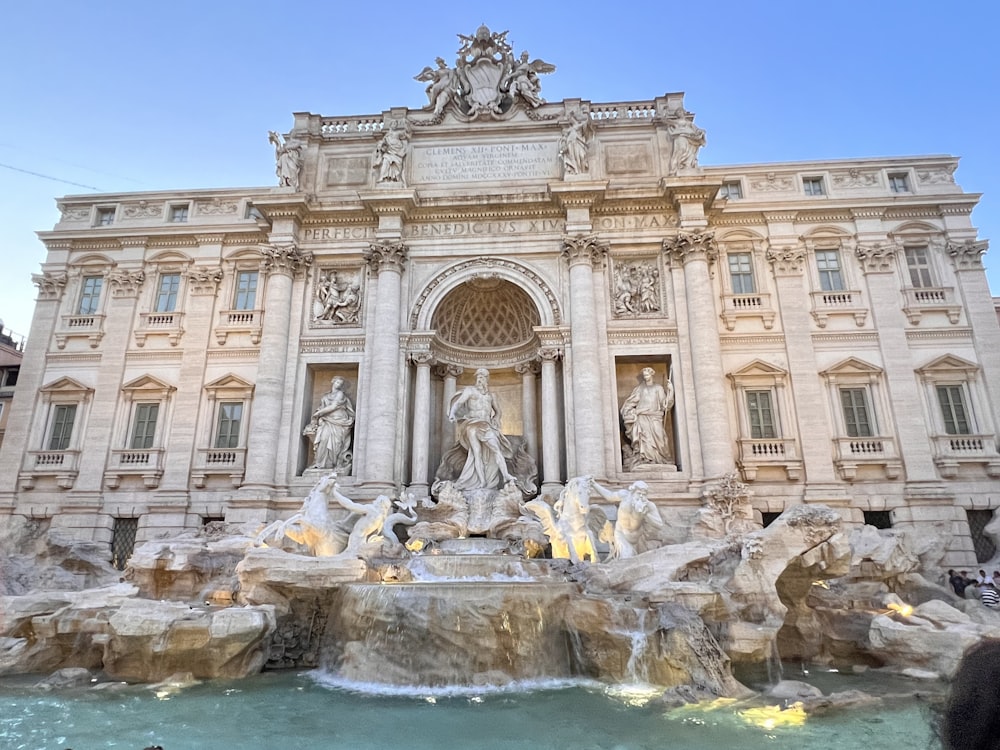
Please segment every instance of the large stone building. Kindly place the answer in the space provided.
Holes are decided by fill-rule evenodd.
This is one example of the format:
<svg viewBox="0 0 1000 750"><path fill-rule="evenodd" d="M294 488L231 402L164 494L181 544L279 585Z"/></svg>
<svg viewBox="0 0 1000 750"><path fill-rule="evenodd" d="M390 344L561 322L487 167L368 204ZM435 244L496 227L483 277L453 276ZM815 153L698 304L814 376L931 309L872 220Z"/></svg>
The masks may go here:
<svg viewBox="0 0 1000 750"><path fill-rule="evenodd" d="M643 480L665 514L692 513L709 483L736 469L750 486L761 523L794 503L827 503L853 522L927 528L952 537L948 561L967 565L989 553L981 531L1000 501L1000 330L970 216L979 198L955 184L956 157L934 156L701 167L696 159L705 137L677 93L634 102L543 101L538 78L553 66L515 54L503 35L483 30L464 40L455 66L424 69L428 106L345 118L298 113L287 136L274 135L279 187L67 196L56 228L40 235L49 252L36 281L39 295L10 424L0 454L0 513L51 519L52 525L98 541L136 532L140 540L197 526L207 519L260 520L289 513L325 469L338 468L345 492L358 499L405 488L426 496L457 437L448 406L485 367L511 445L537 467L539 492L553 492L570 477L589 474L612 486ZM635 421L625 402L645 377L671 391L645 423ZM329 431L313 413L339 398L343 419Z"/></svg>

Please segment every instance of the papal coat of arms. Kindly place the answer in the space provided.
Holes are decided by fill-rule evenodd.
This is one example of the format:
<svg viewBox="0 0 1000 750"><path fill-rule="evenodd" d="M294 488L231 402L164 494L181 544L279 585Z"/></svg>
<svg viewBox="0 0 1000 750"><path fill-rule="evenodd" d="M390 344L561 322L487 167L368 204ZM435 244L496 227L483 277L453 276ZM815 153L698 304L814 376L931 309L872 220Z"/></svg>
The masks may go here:
<svg viewBox="0 0 1000 750"><path fill-rule="evenodd" d="M539 75L554 72L556 67L539 59L531 60L526 51L516 58L510 45L506 40L507 31L495 33L483 24L473 36L458 35L462 42L454 68L449 68L442 58L436 58L437 68L427 66L414 78L428 84L426 89L429 101L425 108L432 109L436 119L441 118L450 103L471 120L484 115L496 118L507 113L518 103L530 109L538 108L544 101L540 95L541 86Z"/></svg>

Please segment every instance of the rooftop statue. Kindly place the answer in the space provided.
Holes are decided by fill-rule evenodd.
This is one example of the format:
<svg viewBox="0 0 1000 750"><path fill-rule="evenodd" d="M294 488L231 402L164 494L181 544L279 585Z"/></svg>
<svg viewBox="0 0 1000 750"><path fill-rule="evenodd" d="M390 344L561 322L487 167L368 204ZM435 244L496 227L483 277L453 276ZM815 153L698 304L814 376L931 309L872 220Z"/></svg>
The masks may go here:
<svg viewBox="0 0 1000 750"><path fill-rule="evenodd" d="M556 67L539 59L531 60L526 50L517 59L506 38L508 31L497 33L482 25L473 36L458 35L462 43L459 49L455 67L450 69L442 58L436 58L437 68L425 67L414 79L427 83L428 104L424 108L433 110L434 118L431 123L440 122L448 105L454 103L458 111L472 119L482 116L497 117L507 114L518 102L530 110L543 105L539 75L554 72Z"/></svg>
<svg viewBox="0 0 1000 750"><path fill-rule="evenodd" d="M706 144L705 131L694 124L694 115L683 109L672 112L666 118L666 126L672 142L672 151L669 162L669 173L675 175L684 170L694 169L698 168L698 150Z"/></svg>
<svg viewBox="0 0 1000 750"><path fill-rule="evenodd" d="M405 124L394 120L376 147L373 157L373 168L378 171L377 183L395 183L401 187L405 187L404 171L404 163L409 151L409 132Z"/></svg>
<svg viewBox="0 0 1000 750"><path fill-rule="evenodd" d="M275 131L269 131L269 142L275 146L276 170L279 186L290 187L295 191L299 190L299 178L301 166L301 145L294 141L286 141Z"/></svg>

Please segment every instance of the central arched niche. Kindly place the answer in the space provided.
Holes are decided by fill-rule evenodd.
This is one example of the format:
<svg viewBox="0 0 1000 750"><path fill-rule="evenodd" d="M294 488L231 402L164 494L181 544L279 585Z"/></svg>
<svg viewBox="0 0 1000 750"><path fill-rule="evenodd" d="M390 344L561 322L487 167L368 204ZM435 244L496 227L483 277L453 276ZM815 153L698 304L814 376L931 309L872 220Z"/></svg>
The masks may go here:
<svg viewBox="0 0 1000 750"><path fill-rule="evenodd" d="M526 292L511 282L498 278L480 278L469 279L448 293L432 315L432 326L440 342L463 351L496 354L501 351L515 351L535 341L534 328L541 323L537 308Z"/></svg>

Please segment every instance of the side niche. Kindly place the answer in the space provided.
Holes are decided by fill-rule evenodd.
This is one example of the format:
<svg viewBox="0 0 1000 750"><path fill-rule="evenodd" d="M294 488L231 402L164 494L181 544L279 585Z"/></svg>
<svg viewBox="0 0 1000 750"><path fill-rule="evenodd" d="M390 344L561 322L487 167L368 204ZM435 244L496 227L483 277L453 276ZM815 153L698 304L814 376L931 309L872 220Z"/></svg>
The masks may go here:
<svg viewBox="0 0 1000 750"><path fill-rule="evenodd" d="M358 371L355 365L346 364L311 368L308 375L305 400L302 406L302 451L300 461L300 472L307 476L321 475L335 470L340 477L353 476L353 447L358 385Z"/></svg>
<svg viewBox="0 0 1000 750"><path fill-rule="evenodd" d="M616 360L616 384L622 465L625 472L676 471L678 467L674 410L674 388L671 381L672 357L623 357Z"/></svg>
<svg viewBox="0 0 1000 750"><path fill-rule="evenodd" d="M665 315L665 308L663 288L663 274L658 257L614 259L611 278L611 301L612 315L616 318L622 319L648 317L661 317Z"/></svg>
<svg viewBox="0 0 1000 750"><path fill-rule="evenodd" d="M357 327L361 325L364 275L359 268L321 267L316 275L313 292L310 320L311 327L335 327L342 326Z"/></svg>

